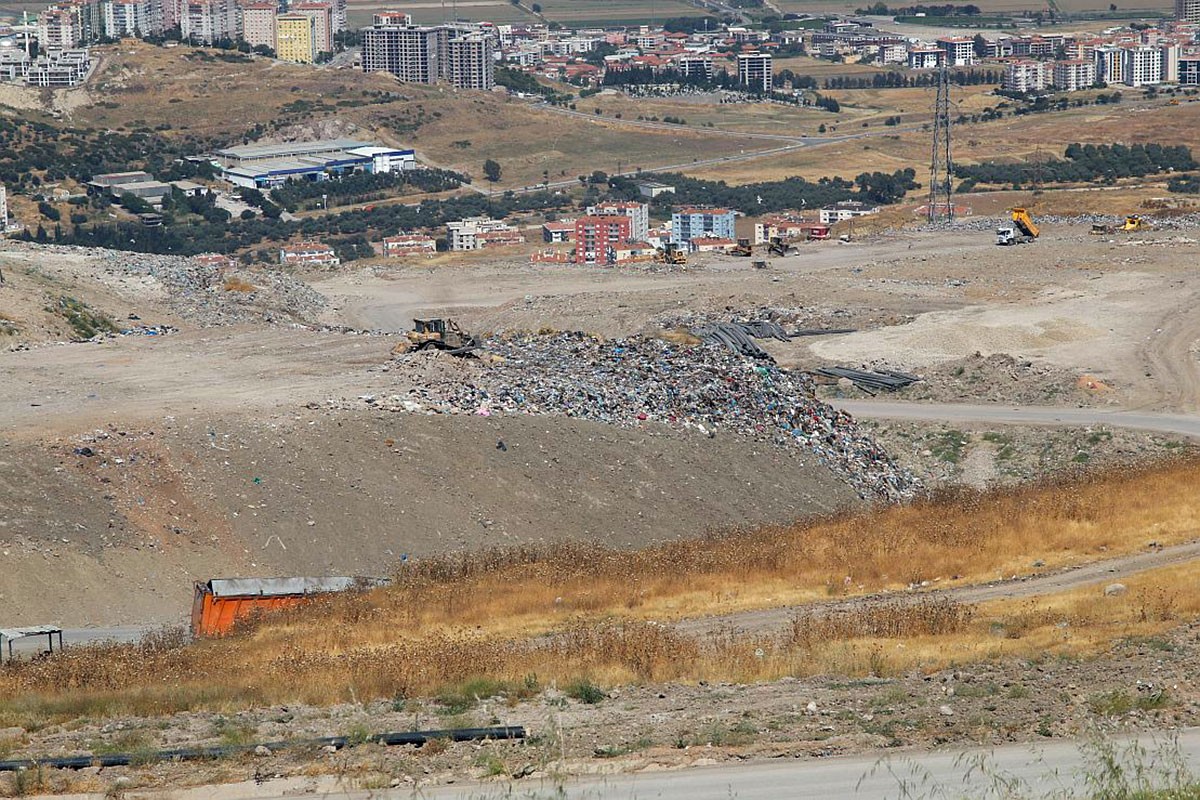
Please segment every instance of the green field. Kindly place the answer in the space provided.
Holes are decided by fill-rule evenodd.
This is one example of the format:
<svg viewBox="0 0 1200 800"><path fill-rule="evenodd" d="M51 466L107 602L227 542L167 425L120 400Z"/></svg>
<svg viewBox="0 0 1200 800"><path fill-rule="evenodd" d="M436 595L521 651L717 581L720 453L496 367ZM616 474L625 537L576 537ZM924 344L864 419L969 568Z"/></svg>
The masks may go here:
<svg viewBox="0 0 1200 800"><path fill-rule="evenodd" d="M447 0L443 3L438 0L429 0L386 2L375 0L368 2L357 2L350 0L348 14L351 27L370 25L373 14L385 10L395 10L411 14L417 24L434 24L457 19L501 23L537 21L535 17L505 0Z"/></svg>

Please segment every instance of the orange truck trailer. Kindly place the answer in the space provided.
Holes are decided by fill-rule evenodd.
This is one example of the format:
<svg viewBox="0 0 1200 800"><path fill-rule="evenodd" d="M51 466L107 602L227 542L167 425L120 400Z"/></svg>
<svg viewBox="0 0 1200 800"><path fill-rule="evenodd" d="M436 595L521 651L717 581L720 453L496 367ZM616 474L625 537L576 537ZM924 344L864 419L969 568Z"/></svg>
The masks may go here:
<svg viewBox="0 0 1200 800"><path fill-rule="evenodd" d="M239 620L249 616L284 609L308 602L317 596L357 589L366 589L388 584L387 579L367 577L285 577L281 578L227 578L196 582L192 614L192 634L198 637L220 636L229 632Z"/></svg>

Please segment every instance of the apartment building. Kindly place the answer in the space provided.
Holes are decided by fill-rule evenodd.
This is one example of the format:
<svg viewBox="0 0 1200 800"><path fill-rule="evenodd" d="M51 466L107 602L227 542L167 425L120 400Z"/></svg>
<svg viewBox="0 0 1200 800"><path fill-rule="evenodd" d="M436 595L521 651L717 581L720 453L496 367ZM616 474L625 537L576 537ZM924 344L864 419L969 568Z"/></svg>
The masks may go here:
<svg viewBox="0 0 1200 800"><path fill-rule="evenodd" d="M520 231L500 220L495 220L484 217L472 217L447 224L449 248L452 251L469 251L498 246L523 243L524 238Z"/></svg>
<svg viewBox="0 0 1200 800"><path fill-rule="evenodd" d="M1124 53L1122 48L1115 45L1101 45L1094 48L1094 62L1097 81L1108 83L1119 83L1124 81Z"/></svg>
<svg viewBox="0 0 1200 800"><path fill-rule="evenodd" d="M944 37L936 39L936 43L939 49L946 53L946 63L950 66L969 66L975 63L974 40L968 37Z"/></svg>
<svg viewBox="0 0 1200 800"><path fill-rule="evenodd" d="M632 218L624 215L594 215L590 214L577 219L575 223L575 264L611 264L616 262L615 249L618 244L636 237L631 237Z"/></svg>
<svg viewBox="0 0 1200 800"><path fill-rule="evenodd" d="M494 87L495 57L494 39L491 35L484 33L473 33L449 39L446 46L446 76L456 88L489 91Z"/></svg>
<svg viewBox="0 0 1200 800"><path fill-rule="evenodd" d="M1054 62L1052 69L1052 85L1059 90L1071 92L1088 88L1096 83L1096 66L1094 62L1082 59L1073 59Z"/></svg>
<svg viewBox="0 0 1200 800"><path fill-rule="evenodd" d="M238 11L234 0L187 0L183 3L180 24L181 34L185 40L189 39L199 43L209 45L224 39L235 39L238 34Z"/></svg>
<svg viewBox="0 0 1200 800"><path fill-rule="evenodd" d="M1047 66L1045 62L1025 59L1016 59L1006 63L1002 81L1002 88L1007 91L1018 92L1043 91L1047 85Z"/></svg>
<svg viewBox="0 0 1200 800"><path fill-rule="evenodd" d="M715 74L712 56L708 54L687 54L676 57L676 66L686 78L711 82Z"/></svg>
<svg viewBox="0 0 1200 800"><path fill-rule="evenodd" d="M1175 20L1180 22L1193 23L1200 23L1200 0L1175 0Z"/></svg>
<svg viewBox="0 0 1200 800"><path fill-rule="evenodd" d="M276 27L277 7L274 2L252 2L242 5L242 39L253 47L270 47L273 51L276 47Z"/></svg>
<svg viewBox="0 0 1200 800"><path fill-rule="evenodd" d="M103 30L106 36L117 39L127 36L145 35L156 31L159 27L152 18L152 8L150 0L105 0L102 4Z"/></svg>
<svg viewBox="0 0 1200 800"><path fill-rule="evenodd" d="M1163 82L1173 83L1178 81L1179 65L1179 60L1181 56L1181 47L1178 43L1163 41L1158 46L1161 57L1161 78Z"/></svg>
<svg viewBox="0 0 1200 800"><path fill-rule="evenodd" d="M389 24L376 24L362 30L362 67L364 72L385 71L394 75L403 82L432 84L441 77L439 54L439 30L435 28L411 27Z"/></svg>
<svg viewBox="0 0 1200 800"><path fill-rule="evenodd" d="M823 225L828 225L862 216L878 213L880 209L862 202L853 200L839 202L819 210L819 220Z"/></svg>
<svg viewBox="0 0 1200 800"><path fill-rule="evenodd" d="M632 222L628 238L639 241L643 241L647 238L649 231L649 206L643 203L631 202L613 202L586 207L587 216L628 216Z"/></svg>
<svg viewBox="0 0 1200 800"><path fill-rule="evenodd" d="M940 67L946 60L946 52L940 48L927 46L909 47L907 59L909 69L931 69Z"/></svg>
<svg viewBox="0 0 1200 800"><path fill-rule="evenodd" d="M317 40L316 19L312 16L300 13L289 13L276 16L276 57L281 60L299 63L314 63L317 55Z"/></svg>
<svg viewBox="0 0 1200 800"><path fill-rule="evenodd" d="M684 208L672 214L672 241L682 247L688 246L693 238L711 237L729 239L736 239L735 228L735 214L732 210L721 208L706 209L702 208Z"/></svg>
<svg viewBox="0 0 1200 800"><path fill-rule="evenodd" d="M74 9L67 7L51 7L39 13L37 24L37 38L40 51L75 49L84 41L78 14Z"/></svg>
<svg viewBox="0 0 1200 800"><path fill-rule="evenodd" d="M773 87L773 59L770 54L760 53L742 53L737 56L738 79L740 83L748 87L753 91L770 92Z"/></svg>
<svg viewBox="0 0 1200 800"><path fill-rule="evenodd" d="M289 14L299 14L310 17L313 21L314 48L317 53L332 53L334 48L334 10L331 3L321 2L305 2L301 3L291 3L288 8Z"/></svg>
<svg viewBox="0 0 1200 800"><path fill-rule="evenodd" d="M1138 87L1146 85L1155 85L1162 82L1163 55L1158 47L1144 46L1123 47L1123 82L1132 87Z"/></svg>
<svg viewBox="0 0 1200 800"><path fill-rule="evenodd" d="M365 72L388 71L404 82L431 83L444 79L449 80L456 88L487 90L494 88L495 40L491 33L463 26L412 27L396 24L377 24L363 29L362 67Z"/></svg>
<svg viewBox="0 0 1200 800"><path fill-rule="evenodd" d="M1194 86L1200 86L1200 56L1184 56L1179 59L1178 66L1178 81L1181 85Z"/></svg>
<svg viewBox="0 0 1200 800"><path fill-rule="evenodd" d="M382 249L384 257L400 257L423 256L428 257L436 254L436 242L432 237L422 234L403 232L395 236L387 237L382 240Z"/></svg>
<svg viewBox="0 0 1200 800"><path fill-rule="evenodd" d="M340 260L330 245L314 242L304 242L294 245L286 245L280 248L280 263L289 266L336 266L340 264Z"/></svg>

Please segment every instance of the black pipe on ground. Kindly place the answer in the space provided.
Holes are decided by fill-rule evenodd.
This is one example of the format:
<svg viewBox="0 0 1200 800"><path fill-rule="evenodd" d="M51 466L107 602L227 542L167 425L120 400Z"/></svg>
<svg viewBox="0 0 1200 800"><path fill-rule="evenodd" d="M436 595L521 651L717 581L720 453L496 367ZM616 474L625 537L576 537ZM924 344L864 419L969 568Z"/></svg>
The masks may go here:
<svg viewBox="0 0 1200 800"><path fill-rule="evenodd" d="M254 751L258 747L263 746L273 751L291 748L318 748L331 746L341 749L353 743L345 736L290 741L268 742L258 744L169 749L147 754L112 754L96 756L78 756L0 761L0 773L35 768L39 766L66 769L81 769L94 766L103 767L125 766L158 761L185 761L208 760L232 756ZM421 745L430 740L443 739L458 742L490 739L497 740L523 739L527 733L522 725L493 727L383 733L369 737L362 743L373 742L385 745Z"/></svg>

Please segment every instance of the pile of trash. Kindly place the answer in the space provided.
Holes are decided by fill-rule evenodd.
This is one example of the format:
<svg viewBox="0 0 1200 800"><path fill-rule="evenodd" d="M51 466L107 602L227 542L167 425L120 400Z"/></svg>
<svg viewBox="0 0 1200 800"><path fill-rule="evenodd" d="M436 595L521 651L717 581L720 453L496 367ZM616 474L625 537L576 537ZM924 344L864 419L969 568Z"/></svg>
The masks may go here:
<svg viewBox="0 0 1200 800"><path fill-rule="evenodd" d="M922 488L918 479L895 464L881 446L849 415L817 400L808 377L781 369L773 363L751 361L718 344L682 345L654 338L603 340L580 332L542 335L526 334L486 340L484 358L473 367L463 365L452 380L429 379L429 354L404 355L391 368L403 372L409 362L413 375L423 375L406 394L385 399L365 396L361 399L377 407L427 413L467 413L485 416L507 413L562 415L629 427L652 421L713 436L731 434L811 453L849 483L864 498L900 501L914 497Z"/></svg>

